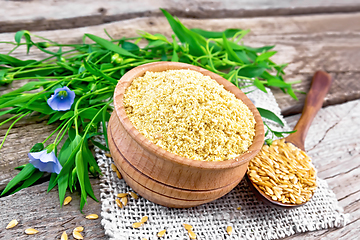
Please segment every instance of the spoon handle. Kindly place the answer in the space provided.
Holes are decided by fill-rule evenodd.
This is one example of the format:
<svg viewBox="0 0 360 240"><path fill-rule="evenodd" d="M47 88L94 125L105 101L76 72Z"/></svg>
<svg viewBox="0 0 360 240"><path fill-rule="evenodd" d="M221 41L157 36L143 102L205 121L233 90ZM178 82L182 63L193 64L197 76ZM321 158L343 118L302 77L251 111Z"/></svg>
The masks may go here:
<svg viewBox="0 0 360 240"><path fill-rule="evenodd" d="M310 126L317 113L321 108L323 104L324 98L329 91L332 80L331 76L327 73L323 71L317 71L314 75L312 81L310 89L306 97L302 114L294 129L296 132L289 135L285 140L292 143L300 149L305 150L304 143L305 145L305 139Z"/></svg>

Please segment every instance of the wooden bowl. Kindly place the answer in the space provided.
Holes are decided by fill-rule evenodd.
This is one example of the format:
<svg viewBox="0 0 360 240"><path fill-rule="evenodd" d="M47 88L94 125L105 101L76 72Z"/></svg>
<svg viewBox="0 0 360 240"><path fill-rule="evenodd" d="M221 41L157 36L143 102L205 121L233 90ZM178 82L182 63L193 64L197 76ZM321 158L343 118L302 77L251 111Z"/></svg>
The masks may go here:
<svg viewBox="0 0 360 240"><path fill-rule="evenodd" d="M164 206L182 208L190 207L213 201L229 192L239 183L246 173L249 161L257 154L263 145L264 137L264 128L261 116L253 104L242 91L225 79L214 73L199 67L187 64L174 62L157 62L139 66L126 73L117 84L114 95L114 102L115 110L110 119L108 127L108 138L110 151L116 165L127 184L143 197L153 202ZM211 77L245 103L253 113L256 122L254 140L248 151L234 159L217 162L199 161L186 158L169 152L153 143L142 135L132 124L127 116L123 103L123 97L126 89L131 83L133 79L144 75L146 71L157 72L177 69L190 69Z"/></svg>

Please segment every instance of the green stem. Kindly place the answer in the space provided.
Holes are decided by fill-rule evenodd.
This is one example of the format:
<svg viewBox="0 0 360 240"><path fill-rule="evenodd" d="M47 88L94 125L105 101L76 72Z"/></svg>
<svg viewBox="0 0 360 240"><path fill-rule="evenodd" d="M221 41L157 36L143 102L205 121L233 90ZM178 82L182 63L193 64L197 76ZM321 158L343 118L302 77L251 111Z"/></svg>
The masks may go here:
<svg viewBox="0 0 360 240"><path fill-rule="evenodd" d="M55 130L42 142L44 145L47 141L48 139L49 141L50 137L54 135L62 126L65 122L65 121L61 123L56 129L57 130Z"/></svg>
<svg viewBox="0 0 360 240"><path fill-rule="evenodd" d="M3 140L0 145L0 151L10 131L15 124L20 120L27 115L31 113L29 110L28 112L24 114L18 118L11 124L6 133Z"/></svg>
<svg viewBox="0 0 360 240"><path fill-rule="evenodd" d="M6 123L17 117L23 113L19 113L19 114L13 116L7 119L0 123L0 127L1 126Z"/></svg>

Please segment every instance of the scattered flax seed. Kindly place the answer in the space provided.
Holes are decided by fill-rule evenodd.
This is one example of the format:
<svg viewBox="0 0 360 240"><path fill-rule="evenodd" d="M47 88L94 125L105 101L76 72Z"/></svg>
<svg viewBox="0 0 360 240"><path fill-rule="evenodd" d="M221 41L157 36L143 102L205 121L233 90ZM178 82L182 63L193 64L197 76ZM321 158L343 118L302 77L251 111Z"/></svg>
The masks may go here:
<svg viewBox="0 0 360 240"><path fill-rule="evenodd" d="M122 198L128 195L128 193L121 193L117 194L118 199L119 198Z"/></svg>
<svg viewBox="0 0 360 240"><path fill-rule="evenodd" d="M228 91L213 79L196 71L183 69L184 70L171 70L160 72L147 72L141 77L135 78L125 92L123 100L126 113L135 128L153 143L164 149L177 155L196 160L209 161L221 161L234 158L247 151L255 136L255 120L251 111L241 100L236 98L234 94Z"/></svg>
<svg viewBox="0 0 360 240"><path fill-rule="evenodd" d="M141 240L148 240L146 238L142 238Z"/></svg>
<svg viewBox="0 0 360 240"><path fill-rule="evenodd" d="M226 230L229 235L231 235L233 233L233 229L232 226L227 226Z"/></svg>
<svg viewBox="0 0 360 240"><path fill-rule="evenodd" d="M158 238L159 237L163 237L165 235L166 231L166 229L163 230L157 233Z"/></svg>
<svg viewBox="0 0 360 240"><path fill-rule="evenodd" d="M143 218L142 216L141 222L143 223L147 222L148 218L148 216L144 216Z"/></svg>
<svg viewBox="0 0 360 240"><path fill-rule="evenodd" d="M119 208L123 208L123 205L119 199L117 199L115 200L117 205L118 205Z"/></svg>
<svg viewBox="0 0 360 240"><path fill-rule="evenodd" d="M138 199L138 195L137 194L133 192L129 192L129 194L130 194L132 198L137 199Z"/></svg>
<svg viewBox="0 0 360 240"><path fill-rule="evenodd" d="M16 226L17 224L18 226L18 222L15 218L14 220L10 221L6 227L6 229L10 229Z"/></svg>
<svg viewBox="0 0 360 240"><path fill-rule="evenodd" d="M238 209L236 210L241 210L243 208L240 206L236 208Z"/></svg>
<svg viewBox="0 0 360 240"><path fill-rule="evenodd" d="M92 220L98 219L98 215L96 214L89 214L91 215L87 215L86 218Z"/></svg>
<svg viewBox="0 0 360 240"><path fill-rule="evenodd" d="M72 200L72 198L73 197L69 196L65 198L64 201L63 206L64 204L64 206L69 204Z"/></svg>
<svg viewBox="0 0 360 240"><path fill-rule="evenodd" d="M64 231L61 236L61 240L68 240L68 236L66 232L67 231Z"/></svg>
<svg viewBox="0 0 360 240"><path fill-rule="evenodd" d="M105 156L111 158L112 157L110 153L105 153Z"/></svg>
<svg viewBox="0 0 360 240"><path fill-rule="evenodd" d="M284 139L273 141L272 146L264 145L258 155L250 161L248 168L248 175L251 181L258 186L258 188L273 200L283 203L298 205L309 201L316 189L316 172L310 158L306 154L305 152L290 143L286 143ZM259 174L260 178L255 177Z"/></svg>
<svg viewBox="0 0 360 240"><path fill-rule="evenodd" d="M121 201L125 207L127 205L128 201L127 197L123 197L122 196Z"/></svg>
<svg viewBox="0 0 360 240"><path fill-rule="evenodd" d="M85 229L81 226L77 227L72 231L81 232Z"/></svg>
<svg viewBox="0 0 360 240"><path fill-rule="evenodd" d="M188 230L188 234L191 240L192 239L196 239L196 235L192 230Z"/></svg>
<svg viewBox="0 0 360 240"><path fill-rule="evenodd" d="M122 179L122 177L121 173L117 170L116 171L117 177L120 179Z"/></svg>
<svg viewBox="0 0 360 240"><path fill-rule="evenodd" d="M132 227L136 229L137 228L138 228L143 225L143 222L136 222L132 224Z"/></svg>
<svg viewBox="0 0 360 240"><path fill-rule="evenodd" d="M114 166L116 165L112 163L111 166L112 171L117 172L118 170L116 166Z"/></svg>
<svg viewBox="0 0 360 240"><path fill-rule="evenodd" d="M31 228L29 228L25 230L25 233L28 235L33 235L39 232L38 230Z"/></svg>
<svg viewBox="0 0 360 240"><path fill-rule="evenodd" d="M183 224L184 228L189 231L190 230L194 229L193 228L190 224Z"/></svg>
<svg viewBox="0 0 360 240"><path fill-rule="evenodd" d="M83 239L83 237L80 232L74 231L73 232L73 237L76 239Z"/></svg>

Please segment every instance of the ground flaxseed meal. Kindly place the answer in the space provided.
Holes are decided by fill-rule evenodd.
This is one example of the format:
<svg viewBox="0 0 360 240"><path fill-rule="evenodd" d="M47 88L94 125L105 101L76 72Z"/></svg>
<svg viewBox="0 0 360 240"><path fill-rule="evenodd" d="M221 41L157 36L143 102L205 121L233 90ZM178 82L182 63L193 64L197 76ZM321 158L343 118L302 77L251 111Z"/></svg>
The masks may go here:
<svg viewBox="0 0 360 240"><path fill-rule="evenodd" d="M146 72L144 76L136 78L126 90L123 101L127 115L134 126L150 141L172 153L195 160L212 161L221 161L234 158L247 151L252 142L255 135L255 120L253 114L245 104L211 78L193 70L170 70L161 72Z"/></svg>

